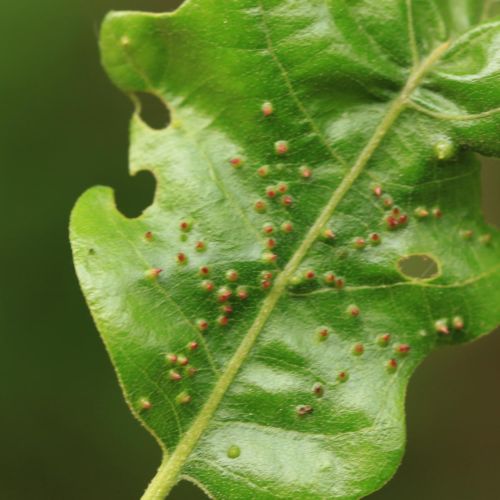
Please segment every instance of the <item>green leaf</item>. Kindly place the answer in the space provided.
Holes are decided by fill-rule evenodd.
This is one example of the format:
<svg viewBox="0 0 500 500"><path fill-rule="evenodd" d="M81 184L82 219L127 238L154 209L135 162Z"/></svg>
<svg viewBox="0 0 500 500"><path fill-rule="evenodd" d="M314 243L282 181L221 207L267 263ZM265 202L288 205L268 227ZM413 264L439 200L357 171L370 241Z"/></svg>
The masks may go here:
<svg viewBox="0 0 500 500"><path fill-rule="evenodd" d="M154 203L137 219L128 219L117 211L111 189L96 186L80 198L71 217L71 239L79 279L132 411L161 444L165 458L144 499L164 498L180 478L190 478L215 498L358 499L381 487L395 472L405 447L404 397L408 379L418 364L435 349L476 339L499 324L500 273L498 232L485 224L480 209L479 164L475 154L500 155L500 20L486 20L490 5L476 0L201 0L188 0L175 14L112 13L103 24L101 43L104 65L115 84L127 94L148 93L158 97L171 110L172 124L164 130L152 130L141 120L138 109L131 122L130 171L150 170L158 181Z"/></svg>

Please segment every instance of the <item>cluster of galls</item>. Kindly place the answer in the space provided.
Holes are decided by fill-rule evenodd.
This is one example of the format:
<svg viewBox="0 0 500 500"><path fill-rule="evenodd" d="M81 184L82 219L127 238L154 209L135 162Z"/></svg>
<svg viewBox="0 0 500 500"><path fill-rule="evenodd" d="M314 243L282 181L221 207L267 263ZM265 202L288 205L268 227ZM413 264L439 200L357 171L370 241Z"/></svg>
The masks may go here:
<svg viewBox="0 0 500 500"><path fill-rule="evenodd" d="M168 373L169 379L173 382L180 382L184 378L194 377L198 371L198 369L190 365L188 357L184 354L169 353L165 355L165 359L171 368ZM198 342L193 341L188 344L187 349L192 352L198 349Z"/></svg>
<svg viewBox="0 0 500 500"><path fill-rule="evenodd" d="M253 206L254 210L260 214L268 213L269 203L277 200L281 206L287 209L291 208L294 204L294 200L289 191L289 186L287 182L281 181L278 183L266 186L262 197L254 201ZM265 242L265 250L262 256L263 261L272 264L278 260L278 255L274 252L278 242L274 237L269 237ZM274 153L278 156L284 156L289 152L290 148L289 142L285 140L277 140L274 144ZM301 180L308 181L313 177L313 171L308 165L303 165L298 168L298 175ZM271 117L275 112L274 106L271 102L267 101L262 104L261 109L262 115L266 118ZM246 163L245 159L241 156L234 156L229 160L229 164L236 169L241 169ZM268 177L273 169L270 165L262 165L257 168L257 173L259 177L264 178ZM280 228L282 233L291 233L293 230L293 223L287 220L281 223ZM263 232L267 237L276 231L273 223L269 222L263 225Z"/></svg>
<svg viewBox="0 0 500 500"><path fill-rule="evenodd" d="M198 371L199 370L191 365L188 357L184 354L168 353L165 357L166 362L171 367L168 373L169 377L169 380L176 383L181 381L185 378L190 378L195 376ZM176 397L176 402L183 405L191 402L192 398L189 393L185 391L181 391ZM198 342L192 341L187 345L187 350L194 351L198 348Z"/></svg>
<svg viewBox="0 0 500 500"><path fill-rule="evenodd" d="M169 367L168 377L171 382L179 382L186 378L192 378L197 374L198 369L191 365L188 357L183 353L169 353L165 355L165 360ZM190 403L192 399L191 395L186 391L180 391L175 398L178 404L183 405ZM153 406L150 400L146 398L141 398L139 401L139 409L143 411L150 410ZM195 340L188 343L185 349L186 353L188 351L192 353L198 349L199 345Z"/></svg>
<svg viewBox="0 0 500 500"><path fill-rule="evenodd" d="M249 297L251 288L243 285L233 286L240 278L239 273L233 269L228 270L225 274L225 278L227 283L222 286L217 286L210 278L211 271L210 267L206 265L201 265L197 273L202 279L200 283L200 288L205 292L209 294L214 294L217 302L220 306L220 314L216 320L217 325L223 327L228 325L230 317L233 312L233 308L229 302L233 299L244 301ZM187 234L191 232L194 224L191 219L182 219L179 224L179 229L181 233L181 240L187 241ZM271 287L273 275L272 271L263 271L259 282L261 290L266 290ZM183 252L178 252L175 257L176 263L181 266L185 266L188 262L188 256ZM203 332L209 329L209 322L203 318L196 321L196 326L199 331ZM159 268L153 268L146 271L146 276L150 279L156 279L163 270ZM194 248L199 252L203 252L207 247L205 242L201 241L197 241ZM287 221L282 224L282 232L291 232L293 228L291 223ZM266 224L263 230L266 234L271 234L274 230L273 224ZM275 238L268 238L267 243L267 248L272 249L276 244ZM145 235L146 241L153 241L153 232L149 231ZM274 262L275 257L267 257L266 262Z"/></svg>
<svg viewBox="0 0 500 500"><path fill-rule="evenodd" d="M235 300L240 302L245 301L250 297L251 289L258 289L265 291L271 288L273 284L274 272L269 270L262 271L259 275L257 284L254 286L238 285L231 287L231 284L236 284L240 277L238 271L231 269L224 274L228 284L221 286L217 288L214 282L208 279L203 279L200 284L201 289L209 294L213 294L216 301L219 305L220 314L216 320L216 324L222 328L228 325L230 318L234 311L233 305ZM210 324L206 319L198 319L196 322L197 328L202 332L208 331ZM199 271L200 276L205 277L210 274L210 269L206 266L202 266Z"/></svg>
<svg viewBox="0 0 500 500"><path fill-rule="evenodd" d="M394 205L394 199L388 194L384 194L381 186L379 185L374 186L372 191L374 196L380 199L382 204L385 209L389 210L388 214L384 216L384 220L386 227L390 230L402 229L408 225L409 219L409 215L401 210L402 209ZM422 220L432 216L437 219L441 218L443 214L439 207L435 207L431 210L429 210L425 207L420 206L415 209L414 214L417 219Z"/></svg>
<svg viewBox="0 0 500 500"><path fill-rule="evenodd" d="M395 373L398 367L398 358L404 358L411 352L411 346L406 343L395 343L393 346L393 357L384 362L385 367L388 373ZM297 416L302 417L313 414L314 410L313 405L304 404L300 404L295 409ZM321 326L316 329L315 335L318 341L323 342L329 338L331 331L327 326ZM390 345L391 339L391 334L387 333L383 333L376 338L375 343L380 347L384 348ZM318 398L323 397L327 389L324 384L317 382L312 386L312 394ZM360 342L355 342L351 349L352 356L360 357L365 354L365 345ZM337 373L336 378L337 382L341 384L347 382L350 376L348 370L343 370ZM354 317L359 315L359 309L354 305L348 306L348 313ZM353 310L356 314L351 314Z"/></svg>
<svg viewBox="0 0 500 500"><path fill-rule="evenodd" d="M414 214L417 219L422 220L426 219L432 216L436 219L440 219L443 215L442 211L439 207L435 207L431 210L430 210L425 207L421 206L420 206L415 209Z"/></svg>
<svg viewBox="0 0 500 500"><path fill-rule="evenodd" d="M377 185L372 188L373 195L381 199L383 206L390 211L384 218L386 225L389 230L401 229L407 225L409 220L408 214L403 212L399 207L395 206L392 197L384 194L381 186ZM308 284L317 283L318 277L316 271L312 269L296 272L289 280L288 285L290 289L296 289L304 286ZM357 250L365 249L368 245L375 246L382 244L382 238L380 234L376 232L372 232L366 236L358 236L352 239L352 247ZM341 289L345 287L345 278L336 276L333 271L328 271L322 274L322 281L324 285ZM336 232L330 227L324 227L319 236L319 239L326 243L332 243L336 240L337 236ZM441 217L441 211L435 208L434 213L435 217Z"/></svg>
<svg viewBox="0 0 500 500"><path fill-rule="evenodd" d="M309 288L318 284L321 283L325 286L340 289L344 288L346 283L344 278L336 275L335 271L329 270L318 275L317 271L312 268L307 268L298 271L288 279L288 288L295 290L302 288ZM333 229L329 227L325 227L321 232L319 239L326 243L332 243L336 240L337 235Z"/></svg>
<svg viewBox="0 0 500 500"><path fill-rule="evenodd" d="M248 287L241 285L231 287L232 284L236 284L240 278L239 273L233 269L229 269L225 274L226 284L217 287L213 281L209 279L212 270L206 265L201 265L197 273L201 279L200 288L208 294L213 294L218 305L220 313L215 322L218 326L224 327L228 325L230 317L233 313L233 306L230 302L234 299L244 301L248 298L250 293ZM184 353L168 353L165 358L170 367L168 374L169 381L176 383L195 376L198 370L190 364L188 356ZM182 219L179 224L182 241L186 241L188 234L192 231L194 224L191 219ZM264 271L261 277L261 287L264 291L272 285L273 272ZM184 405L191 402L191 395L184 390L176 396L176 403ZM209 330L210 325L208 320L201 318L196 320L194 326L203 333ZM178 252L175 257L177 265L184 266L188 263L188 256L183 252ZM148 279L155 279L164 271L159 268L152 268L145 272ZM152 408L152 403L146 398L140 398L139 403L140 410L148 410ZM186 347L186 352L192 353L198 349L199 345L197 341L191 341ZM206 244L202 241L197 241L194 246L196 251L201 252L206 251ZM154 241L153 231L147 231L144 236L148 242Z"/></svg>
<svg viewBox="0 0 500 500"><path fill-rule="evenodd" d="M391 209L391 210L389 215L385 217L386 224L388 229L393 230L405 227L408 222L408 216L406 213L402 213L400 207L395 207Z"/></svg>
<svg viewBox="0 0 500 500"><path fill-rule="evenodd" d="M465 327L464 319L460 316L455 316L450 320L446 318L442 318L434 322L434 328L437 334L441 336L448 336L455 332L461 332ZM407 343L394 343L392 346L394 355L384 362L387 373L394 373L397 371L399 364L398 358L405 358L411 351L411 346ZM315 332L315 338L320 342L324 342L330 337L331 329L325 326L319 326ZM385 348L390 345L392 337L390 333L382 333L375 339L375 343L380 347ZM365 345L360 342L355 342L351 349L351 355L359 357L365 354ZM300 405L296 407L296 414L301 417L312 414L314 410L311 405ZM326 390L325 386L317 381L312 388L312 394L319 398L323 396ZM349 371L343 370L336 375L337 382L342 383L346 382L349 378ZM355 305L348 305L346 313L353 317L357 317L360 313L359 308Z"/></svg>
<svg viewBox="0 0 500 500"><path fill-rule="evenodd" d="M380 199L384 208L390 210L388 215L384 216L384 220L387 228L390 230L400 229L406 226L409 219L407 214L402 212L400 208L394 205L394 200L389 194L383 194L383 188L379 185L373 186L373 195ZM373 240L377 245L380 241L380 238L377 234Z"/></svg>
<svg viewBox="0 0 500 500"><path fill-rule="evenodd" d="M434 329L438 335L447 337L453 333L462 331L465 327L464 319L460 316L454 316L451 320L447 318L442 318L434 322ZM394 343L392 346L394 355L385 361L385 367L388 373L395 373L399 367L400 359L409 355L411 351L411 346L406 343ZM331 329L326 326L319 326L315 332L315 338L320 342L325 342L330 337ZM392 336L390 333L383 333L376 338L375 342L379 347L386 348L391 344ZM298 405L295 410L297 415L301 417L312 414L315 409L310 405ZM365 345L360 342L356 342L351 349L351 354L358 357L365 355ZM312 388L312 394L319 398L325 394L325 386L317 381ZM337 382L343 383L350 379L348 370L342 370L336 376ZM352 304L348 306L346 311L349 316L354 317L359 316L360 310L356 305Z"/></svg>
<svg viewBox="0 0 500 500"><path fill-rule="evenodd" d="M185 219L180 221L179 225L179 229L181 233L181 240L186 242L189 233L190 233L193 227L193 221L190 219ZM175 261L177 265L184 266L188 264L188 257L186 253L180 250L175 256ZM158 277L164 270L160 268L152 268L147 270L145 274L147 278L154 279ZM207 246L206 242L200 240L195 242L194 246L194 250L199 253L203 253L207 250ZM152 231L147 231L144 235L145 239L150 242L154 241L154 235Z"/></svg>
<svg viewBox="0 0 500 500"><path fill-rule="evenodd" d="M220 327L227 326L233 311L232 300L245 301L249 296L249 287L240 285L233 288L229 285L238 283L239 275L236 270L231 269L226 272L225 277L228 284L218 287L209 279L210 271L209 267L205 265L199 268L199 275L202 279L200 286L207 293L215 295L220 313L215 322ZM264 190L264 197L253 202L256 213L265 214L268 209L268 203L277 200L283 208L291 208L294 202L286 182L281 181L274 185L267 185ZM389 211L384 217L384 221L389 231L404 228L409 223L409 216L396 206L391 196L383 193L382 187L378 185L373 187L373 195L380 199L384 208ZM188 357L184 354L168 353L165 359L170 366L169 379L173 382L180 382L184 377L194 377L198 370L190 365ZM278 242L276 238L277 229L272 222L266 222L261 229L266 238L263 260L271 264L276 262L278 255L274 252ZM435 322L435 329L441 335L450 335L450 327L457 331L461 330L465 327L462 318L456 317L451 320L441 319ZM318 278L315 269L306 269L295 274L289 281L289 287L296 287L304 284L317 282ZM410 351L410 345L402 343L393 346L395 356L384 362L388 372L395 372L399 366L396 356L405 357ZM367 244L376 245L381 244L381 236L374 232L365 237L359 236L352 241L353 247L359 250L365 248ZM345 279L335 275L334 271L326 271L320 278L326 286L342 289L345 285ZM418 220L426 219L431 215L438 219L442 217L442 211L437 207L429 211L424 207L418 207L413 214ZM273 286L273 271L261 271L259 278L259 288L265 291ZM279 140L274 143L274 151L279 157L289 153L289 143L284 140ZM193 221L185 218L179 225L183 241L187 241L187 234L193 229ZM330 328L322 326L316 330L316 337L321 342L326 341L330 335ZM323 241L332 242L336 239L336 233L330 228L324 228L320 236ZM313 172L310 167L303 165L298 170L299 177L306 181L312 178ZM296 414L302 417L313 413L313 407L309 405L300 405L296 407ZM275 112L272 103L266 101L261 107L264 118L270 117ZM278 226L281 233L288 234L294 231L293 222L286 220ZM381 347L388 347L392 335L385 333L376 338L376 343ZM351 354L355 356L363 356L366 348L360 341L352 346ZM196 328L203 333L210 329L210 324L208 320L201 318L196 321ZM188 404L191 400L191 396L183 390L176 396L177 404ZM347 307L346 313L354 319L361 314L358 305L352 304ZM232 168L239 169L246 163L242 157L236 156L229 161ZM321 383L315 383L311 392L317 397L322 397L326 391ZM257 173L262 179L268 177L271 169L268 165L262 165L257 169ZM183 266L188 263L188 256L183 252L179 252L175 257L177 264ZM145 273L148 278L156 279L163 270L159 268L152 268ZM339 383L345 383L349 378L349 371L343 370L338 373L336 378ZM207 243L201 240L194 243L195 252L206 252ZM142 410L148 410L153 406L148 399L142 398L139 403ZM198 349L198 343L192 340L185 349L191 352ZM151 231L147 231L144 236L147 241L154 241L154 236ZM472 231L461 232L463 239L472 239ZM490 241L484 236L484 242Z"/></svg>
<svg viewBox="0 0 500 500"><path fill-rule="evenodd" d="M278 243L276 236L277 230L275 225L271 222L266 222L262 227L262 232L266 238L265 241L265 246L266 250L263 252L262 257L263 262L267 263L272 264L276 263L278 256L274 251ZM283 222L280 226L280 231L285 235L293 232L293 223L287 220Z"/></svg>
<svg viewBox="0 0 500 500"><path fill-rule="evenodd" d="M230 302L233 298L243 302L249 297L250 293L247 286L240 285L232 288L228 285L224 285L217 288L212 280L205 279L201 281L200 287L207 293L215 295L215 299L219 306L220 315L216 318L216 324L222 328L228 325L230 317L233 313L234 309ZM226 272L225 277L229 283L236 283L239 279L239 273L235 270L231 269ZM209 322L204 319L198 319L196 322L198 329L203 332L209 330ZM200 270L200 276L207 276L210 272L207 266L203 266Z"/></svg>
<svg viewBox="0 0 500 500"><path fill-rule="evenodd" d="M451 319L451 321L447 318L442 318L434 322L434 328L437 333L442 336L447 336L452 335L453 331L458 332L462 331L464 329L465 325L463 318L460 316L456 316Z"/></svg>
<svg viewBox="0 0 500 500"><path fill-rule="evenodd" d="M276 229L275 225L271 222L266 222L262 228L262 233L266 236L265 245L266 248L262 256L263 261L271 264L276 262L279 256L274 252L278 242L275 237ZM284 182L277 183L279 184L267 186L265 190L266 197L271 200L274 199L279 198L281 205L286 208L290 208L294 202L292 198L288 193L288 184ZM258 213L263 214L267 212L268 205L264 199L259 199L254 204L254 208ZM287 220L280 225L280 229L283 234L287 234L293 232L293 224Z"/></svg>
<svg viewBox="0 0 500 500"><path fill-rule="evenodd" d="M315 270L311 268L300 271L298 271L288 279L288 288L291 290L295 290L310 285L315 285L319 283L323 283L326 286L338 289L344 288L346 283L344 278L336 275L333 271L328 271L319 276L317 274Z"/></svg>

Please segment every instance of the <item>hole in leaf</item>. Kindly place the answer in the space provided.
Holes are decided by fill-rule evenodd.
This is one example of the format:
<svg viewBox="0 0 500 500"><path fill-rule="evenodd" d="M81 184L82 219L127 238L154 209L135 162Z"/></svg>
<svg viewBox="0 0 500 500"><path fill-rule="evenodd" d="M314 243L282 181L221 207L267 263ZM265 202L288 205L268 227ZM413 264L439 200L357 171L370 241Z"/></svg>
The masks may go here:
<svg viewBox="0 0 500 500"><path fill-rule="evenodd" d="M134 218L140 216L145 209L151 205L154 199L156 187L156 179L150 171L141 171L132 177L128 177L122 182L116 185L115 193L116 202L117 206L121 213L130 218Z"/></svg>
<svg viewBox="0 0 500 500"><path fill-rule="evenodd" d="M137 93L135 94L140 103L140 117L149 127L156 130L160 130L166 128L166 127L170 121L170 113L164 102L158 97L152 94L144 93Z"/></svg>
<svg viewBox="0 0 500 500"><path fill-rule="evenodd" d="M421 280L428 280L437 277L440 273L440 268L438 262L430 256L426 254L414 254L403 257L398 260L398 269L406 278Z"/></svg>

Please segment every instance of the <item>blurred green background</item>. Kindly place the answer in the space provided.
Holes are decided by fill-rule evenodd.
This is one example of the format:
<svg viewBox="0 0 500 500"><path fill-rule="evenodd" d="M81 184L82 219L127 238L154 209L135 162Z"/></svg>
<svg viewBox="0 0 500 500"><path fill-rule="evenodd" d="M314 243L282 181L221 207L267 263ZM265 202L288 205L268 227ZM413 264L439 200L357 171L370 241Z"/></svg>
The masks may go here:
<svg viewBox="0 0 500 500"><path fill-rule="evenodd" d="M68 217L75 200L89 186L101 184L115 186L119 206L129 215L137 214L151 200L154 184L146 173L132 180L127 173L128 120L133 107L108 81L100 67L97 45L98 26L107 10L115 9L165 10L180 2L152 0L0 0L1 74L0 150L2 219L0 317L1 326L0 401L0 500L118 500L138 499L160 460L159 448L132 417L122 399L114 374L80 293L71 262L67 233ZM472 345L436 353L418 371L410 386L408 401L409 442L407 456L395 479L385 489L369 498L381 500L487 500L500 498L500 335L496 333ZM499 226L500 198L500 167L490 161L485 167L485 210L489 220ZM193 486L181 485L176 490L173 499L205 498Z"/></svg>

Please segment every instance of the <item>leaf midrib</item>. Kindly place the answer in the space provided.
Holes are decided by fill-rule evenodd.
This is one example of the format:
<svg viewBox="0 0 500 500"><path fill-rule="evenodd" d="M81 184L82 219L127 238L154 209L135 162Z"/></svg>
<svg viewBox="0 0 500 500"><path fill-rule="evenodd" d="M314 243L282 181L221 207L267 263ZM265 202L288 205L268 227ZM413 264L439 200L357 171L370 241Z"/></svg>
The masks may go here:
<svg viewBox="0 0 500 500"><path fill-rule="evenodd" d="M437 48L418 66L413 69L402 91L392 102L387 112L353 165L331 197L310 229L299 247L277 278L273 287L263 304L253 323L226 368L217 381L212 392L191 426L179 442L174 452L162 464L141 500L163 499L176 484L180 471L204 432L243 363L246 359L274 309L286 289L289 278L293 275L344 197L366 166L396 120L405 109L411 95L431 68L441 57L451 44L447 42Z"/></svg>

